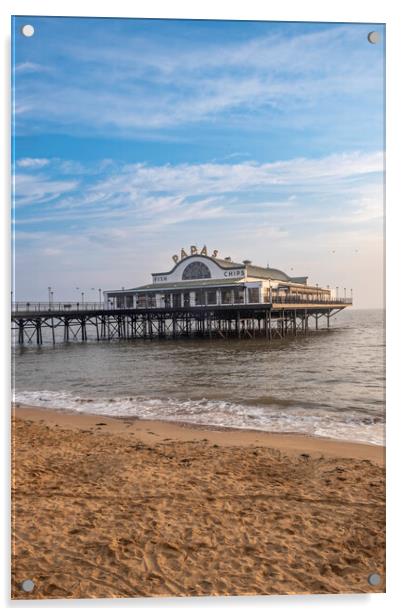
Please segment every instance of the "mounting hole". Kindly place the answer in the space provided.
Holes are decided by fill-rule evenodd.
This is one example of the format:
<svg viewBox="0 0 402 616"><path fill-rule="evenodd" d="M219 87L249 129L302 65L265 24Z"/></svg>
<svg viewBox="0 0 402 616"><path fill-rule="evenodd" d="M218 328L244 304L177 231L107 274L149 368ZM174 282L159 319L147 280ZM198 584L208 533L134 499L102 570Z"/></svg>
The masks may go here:
<svg viewBox="0 0 402 616"><path fill-rule="evenodd" d="M380 36L379 32L375 31L373 31L369 33L367 37L369 42L372 44L377 44L380 40Z"/></svg>
<svg viewBox="0 0 402 616"><path fill-rule="evenodd" d="M372 586L378 586L381 582L381 576L377 573L373 573L369 575L368 580L369 584Z"/></svg>
<svg viewBox="0 0 402 616"><path fill-rule="evenodd" d="M21 585L22 590L26 592L32 592L34 588L34 583L31 579L27 579L22 582Z"/></svg>
<svg viewBox="0 0 402 616"><path fill-rule="evenodd" d="M31 37L34 35L35 31L34 27L30 24L25 24L21 29L23 36L27 37Z"/></svg>

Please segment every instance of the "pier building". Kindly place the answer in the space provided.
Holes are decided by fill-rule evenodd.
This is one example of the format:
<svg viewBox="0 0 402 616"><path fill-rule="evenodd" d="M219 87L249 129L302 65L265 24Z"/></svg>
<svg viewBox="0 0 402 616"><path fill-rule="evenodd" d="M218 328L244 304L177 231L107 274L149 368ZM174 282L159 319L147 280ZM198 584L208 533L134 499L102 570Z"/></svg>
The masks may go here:
<svg viewBox="0 0 402 616"><path fill-rule="evenodd" d="M216 250L208 256L206 246L199 252L193 245L188 254L183 250L173 257L174 264L168 271L152 273L152 282L135 288L104 291L104 303L64 301L60 302L16 302L12 304L11 319L13 335L19 344L32 343L42 344L46 339L52 343L76 340L153 339L204 336L219 338L253 338L259 335L270 340L291 335L306 335L311 331L309 321L315 330L321 329L320 322L329 329L331 317L352 304L352 298L334 296L330 289L308 283L308 276L291 276L279 269L254 265L250 260L234 261L229 257L219 258Z"/></svg>
<svg viewBox="0 0 402 616"><path fill-rule="evenodd" d="M309 284L307 276L291 276L279 269L253 264L250 260L234 261L230 257L218 258L216 249L208 256L205 245L200 254L193 245L188 254L183 248L180 256L174 255L174 265L167 271L152 273L152 283L128 289L109 290L104 292L105 308L183 308L197 306L219 306L241 304L271 304L274 300L285 301L292 298L308 303L316 300L323 301L331 299L331 290Z"/></svg>

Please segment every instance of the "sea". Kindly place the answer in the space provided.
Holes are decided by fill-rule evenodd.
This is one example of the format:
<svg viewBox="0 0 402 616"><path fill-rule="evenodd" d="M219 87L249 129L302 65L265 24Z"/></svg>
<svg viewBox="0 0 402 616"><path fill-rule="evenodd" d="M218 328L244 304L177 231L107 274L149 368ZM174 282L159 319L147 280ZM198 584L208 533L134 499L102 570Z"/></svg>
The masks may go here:
<svg viewBox="0 0 402 616"><path fill-rule="evenodd" d="M331 330L322 329L307 336L290 337L270 342L261 338L244 340L198 339L109 341L101 342L94 340L52 344L49 339L40 348L36 344L12 345L13 375L13 398L16 403L39 406L85 414L160 420L217 427L305 434L364 443L385 444L385 313L381 310L364 310L346 309L331 318Z"/></svg>

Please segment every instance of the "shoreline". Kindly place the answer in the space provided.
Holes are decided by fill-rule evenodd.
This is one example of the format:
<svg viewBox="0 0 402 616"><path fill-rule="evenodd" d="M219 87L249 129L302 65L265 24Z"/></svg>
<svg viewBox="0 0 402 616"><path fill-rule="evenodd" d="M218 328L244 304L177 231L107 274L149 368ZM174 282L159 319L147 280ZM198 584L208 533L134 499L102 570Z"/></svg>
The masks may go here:
<svg viewBox="0 0 402 616"><path fill-rule="evenodd" d="M313 456L341 457L371 461L382 466L385 466L385 446L289 432L270 432L261 430L234 428L160 420L149 420L126 417L115 417L107 415L85 414L74 412L68 409L54 409L32 405L12 404L12 414L17 418L33 421L41 421L46 425L74 429L94 429L103 433L134 435L148 443L159 442L167 438L181 442L191 439L199 440L201 433L204 440L214 445L224 446L224 445L245 447L256 446L282 450L294 454L307 453Z"/></svg>

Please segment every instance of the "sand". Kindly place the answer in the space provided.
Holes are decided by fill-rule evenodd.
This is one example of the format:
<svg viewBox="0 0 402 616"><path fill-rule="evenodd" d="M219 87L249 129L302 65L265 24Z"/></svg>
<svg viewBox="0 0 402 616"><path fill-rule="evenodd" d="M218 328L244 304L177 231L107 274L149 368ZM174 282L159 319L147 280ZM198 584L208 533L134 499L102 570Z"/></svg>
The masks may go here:
<svg viewBox="0 0 402 616"><path fill-rule="evenodd" d="M13 412L13 506L12 597L17 599L280 594L385 592L385 493L384 448L310 437L237 430L213 430L164 422L121 420L97 416L83 416L21 406ZM22 591L19 584L29 578L36 584L31 594ZM375 587L368 585L368 575L379 572L383 581Z"/></svg>

